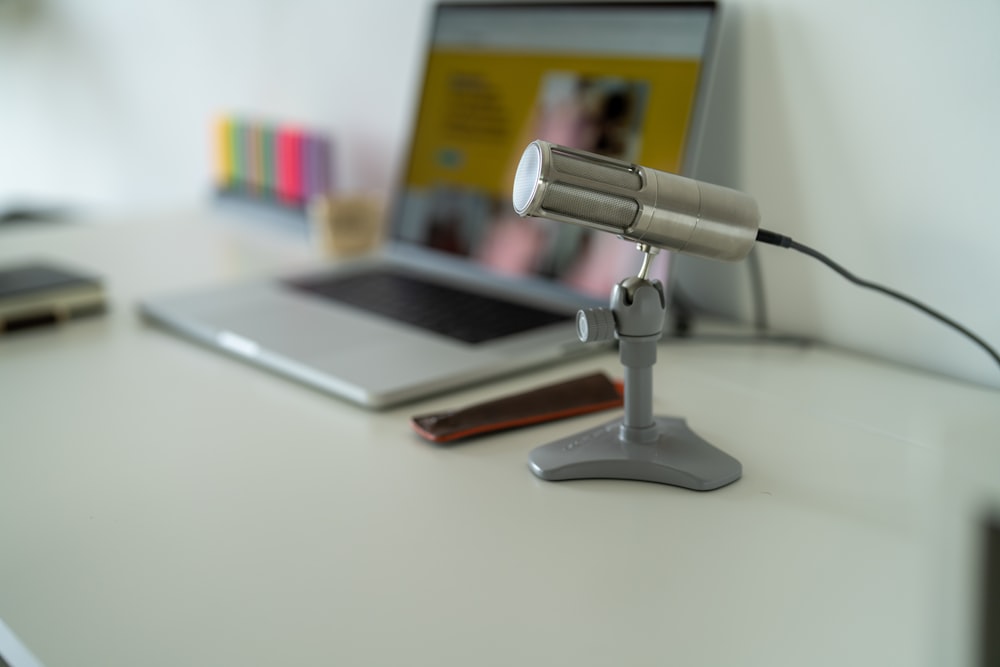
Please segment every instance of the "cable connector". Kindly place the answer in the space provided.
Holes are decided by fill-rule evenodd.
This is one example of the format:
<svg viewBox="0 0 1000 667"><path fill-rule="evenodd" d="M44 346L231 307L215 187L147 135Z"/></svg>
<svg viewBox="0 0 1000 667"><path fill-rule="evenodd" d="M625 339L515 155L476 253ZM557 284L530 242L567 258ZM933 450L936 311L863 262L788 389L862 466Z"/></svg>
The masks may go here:
<svg viewBox="0 0 1000 667"><path fill-rule="evenodd" d="M764 229L759 229L756 238L758 242L779 246L785 248L790 248L793 243L791 237L780 234Z"/></svg>

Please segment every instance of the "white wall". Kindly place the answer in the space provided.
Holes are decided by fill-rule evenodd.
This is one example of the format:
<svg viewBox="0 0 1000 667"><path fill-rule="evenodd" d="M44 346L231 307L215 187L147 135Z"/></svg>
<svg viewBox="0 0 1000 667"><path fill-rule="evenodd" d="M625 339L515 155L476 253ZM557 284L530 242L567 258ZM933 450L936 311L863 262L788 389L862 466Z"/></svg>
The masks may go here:
<svg viewBox="0 0 1000 667"><path fill-rule="evenodd" d="M716 100L700 176L747 190L758 198L766 226L830 254L863 277L882 282L930 303L1000 347L1000 313L994 291L1000 283L1000 216L994 206L1000 186L1000 4L995 0L733 0L727 3ZM219 111L242 111L304 122L331 132L339 143L339 181L345 190L387 190L405 142L429 0L372 0L357 3L311 0L181 0L143 4L121 0L0 0L0 205L24 199L98 207L144 207L202 202L208 190L210 122ZM947 328L908 308L851 286L810 259L773 247L759 252L766 283L770 320L774 326L982 383L1000 386L1000 370L977 348ZM747 267L685 260L680 277L685 290L710 309L749 318Z"/></svg>
<svg viewBox="0 0 1000 667"><path fill-rule="evenodd" d="M764 226L787 234L832 256L863 277L886 284L937 307L1000 348L1000 313L996 291L1000 284L1000 215L996 208L1000 169L1000 4L994 0L965 0L949 3L920 0L749 0L731 4L719 82L737 90L715 109L713 146L705 158L703 176L741 187L759 198ZM812 260L778 248L759 249L773 326L812 335L832 342L1000 387L1000 370L977 346L914 310L853 286ZM685 286L714 308L749 317L747 268L686 261Z"/></svg>
<svg viewBox="0 0 1000 667"><path fill-rule="evenodd" d="M87 206L144 206L202 201L209 191L211 122L218 112L242 112L309 124L334 136L339 143L338 165L342 183L348 189L385 189L393 177L393 161L406 137L411 95L423 63L419 60L426 16L425 3L408 1L324 2L316 0L179 0L168 2L117 0L0 0L0 206L11 199L49 199Z"/></svg>

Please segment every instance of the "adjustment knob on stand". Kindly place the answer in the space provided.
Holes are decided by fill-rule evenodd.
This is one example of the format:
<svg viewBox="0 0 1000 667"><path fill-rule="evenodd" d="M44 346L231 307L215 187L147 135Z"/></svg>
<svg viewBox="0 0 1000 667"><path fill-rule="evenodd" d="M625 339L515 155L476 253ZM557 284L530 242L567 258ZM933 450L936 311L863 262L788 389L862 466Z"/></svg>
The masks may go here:
<svg viewBox="0 0 1000 667"><path fill-rule="evenodd" d="M611 310L603 308L589 308L578 311L576 321L577 337L582 342L601 342L613 340L615 333L615 324L614 315Z"/></svg>

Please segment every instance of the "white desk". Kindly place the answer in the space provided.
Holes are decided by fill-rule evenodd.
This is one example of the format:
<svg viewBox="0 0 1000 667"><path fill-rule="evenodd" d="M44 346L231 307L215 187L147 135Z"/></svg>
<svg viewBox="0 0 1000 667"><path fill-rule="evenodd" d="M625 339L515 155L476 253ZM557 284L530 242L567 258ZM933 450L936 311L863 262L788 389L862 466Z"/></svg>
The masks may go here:
<svg viewBox="0 0 1000 667"><path fill-rule="evenodd" d="M744 479L717 492L699 493L653 484L607 481L548 483L531 476L525 461L532 447L608 419L610 413L584 417L441 448L413 436L408 415L473 402L597 369L620 374L611 353L384 413L367 412L188 343L141 322L133 307L139 295L306 265L318 258L306 245L257 229L169 215L141 222L23 228L0 231L0 261L41 254L89 266L106 277L113 309L99 318L0 340L0 615L49 667L313 665L831 665L930 665L943 649L941 610L949 607L941 586L963 578L944 572L968 552L940 548L942 537L966 535L965 525L951 520L997 490L1000 394L828 349L696 343L664 345L656 371L656 412L684 416L698 433L743 461Z"/></svg>

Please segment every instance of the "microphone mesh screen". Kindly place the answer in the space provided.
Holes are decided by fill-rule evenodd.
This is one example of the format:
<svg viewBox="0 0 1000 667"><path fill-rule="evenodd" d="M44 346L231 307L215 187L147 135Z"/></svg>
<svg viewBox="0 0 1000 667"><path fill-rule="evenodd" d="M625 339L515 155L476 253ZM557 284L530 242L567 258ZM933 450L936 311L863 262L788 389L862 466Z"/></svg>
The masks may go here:
<svg viewBox="0 0 1000 667"><path fill-rule="evenodd" d="M557 183L551 183L540 205L546 210L606 227L611 227L615 231L624 231L632 224L639 212L639 202L629 198L595 191L580 187Z"/></svg>
<svg viewBox="0 0 1000 667"><path fill-rule="evenodd" d="M525 149L516 171L512 195L512 202L516 212L520 215L524 214L531 202L536 190L541 167L541 152L536 143L532 143Z"/></svg>
<svg viewBox="0 0 1000 667"><path fill-rule="evenodd" d="M642 185L641 178L638 173L632 170L625 164L620 168L601 162L582 159L569 154L552 150L551 155L553 166L560 172L594 181L600 184L606 184L629 189L639 191Z"/></svg>

